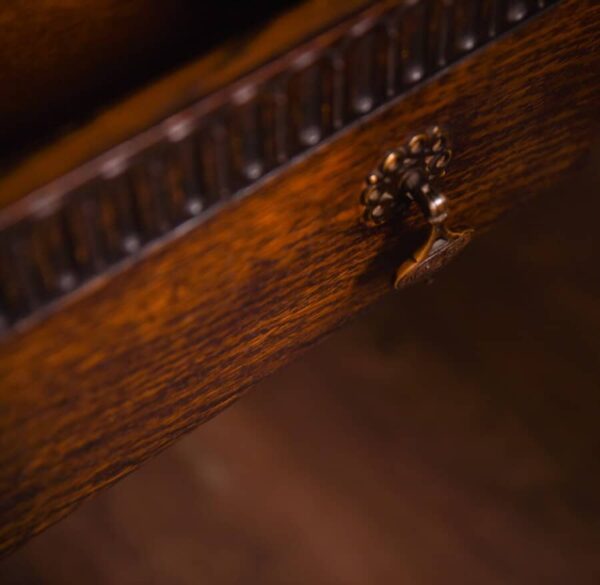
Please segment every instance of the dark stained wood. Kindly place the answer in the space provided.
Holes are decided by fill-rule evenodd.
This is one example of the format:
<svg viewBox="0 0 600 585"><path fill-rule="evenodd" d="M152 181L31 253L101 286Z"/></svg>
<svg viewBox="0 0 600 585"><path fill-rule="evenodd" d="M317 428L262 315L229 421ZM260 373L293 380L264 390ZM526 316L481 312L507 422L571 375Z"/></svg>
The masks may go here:
<svg viewBox="0 0 600 585"><path fill-rule="evenodd" d="M0 239L3 249L0 274L0 316L9 328L23 328L61 306L64 299L99 276L136 260L152 246L193 227L230 201L253 192L265 176L272 176L365 116L435 75L438 71L541 12L546 5L532 4L514 20L509 12L476 11L477 0L466 0L446 10L443 0L420 0L417 4L385 0L362 11L234 82L182 109L175 104L187 96L174 78L162 82L174 109L169 116L95 158L31 192L21 192L22 197L0 211ZM0 183L0 189L9 190L12 198L18 197L18 188L11 187L14 177L24 173L30 183L40 180L27 161ZM124 104L121 119L138 121L138 105ZM81 130L87 141L95 144L98 133L92 125ZM55 158L62 149L59 144L51 150ZM463 22L467 11L478 17Z"/></svg>
<svg viewBox="0 0 600 585"><path fill-rule="evenodd" d="M595 176L567 177L540 201L531 202L477 242L431 285L414 287L400 295L391 295L343 330L263 382L232 407L179 442L0 563L0 582L14 585L81 583L108 584L305 585L408 583L415 585L529 585L533 583L595 585L600 581L600 430L597 423L600 371L600 280L597 276L600 150L589 166ZM572 194L591 212L582 218L579 208L563 204Z"/></svg>
<svg viewBox="0 0 600 585"><path fill-rule="evenodd" d="M485 12L468 24L461 22L466 9L473 10L477 0L469 0L436 16L443 4L442 0L423 0L415 4L380 2L215 93L172 115L96 158L20 199L0 212L0 239L7 253L3 254L0 287L7 326L21 328L60 307L64 297L117 266L134 261L151 246L195 225L233 199L250 193L266 175L273 175L353 123L434 75L443 66L431 60L432 53L443 58L444 67L483 45L543 9L533 5L514 20L506 10L502 20ZM90 141L93 127L82 130ZM454 31L452 39L446 39L445 29ZM174 82L168 92L173 95L177 86ZM460 40L471 39L465 48ZM136 116L130 103L130 116Z"/></svg>
<svg viewBox="0 0 600 585"><path fill-rule="evenodd" d="M364 176L388 149L433 123L444 126L452 138L455 157L444 183L457 223L483 230L507 209L531 195L543 192L587 150L596 130L599 68L599 7L590 1L566 0L528 24L356 126L303 161L264 184L259 192L241 201L129 269L95 285L95 289L27 332L17 334L0 349L0 473L0 540L4 549L11 548L66 514L90 494L124 476L146 459L235 400L250 386L389 289L395 267L418 238L414 217L402 227L373 231L359 224L358 200Z"/></svg>

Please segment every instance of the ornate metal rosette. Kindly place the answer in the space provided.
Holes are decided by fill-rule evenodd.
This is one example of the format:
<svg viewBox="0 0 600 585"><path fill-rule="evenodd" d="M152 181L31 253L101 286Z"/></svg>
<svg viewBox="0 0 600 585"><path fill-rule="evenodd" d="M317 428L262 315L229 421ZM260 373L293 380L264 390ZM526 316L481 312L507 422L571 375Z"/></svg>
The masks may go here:
<svg viewBox="0 0 600 585"><path fill-rule="evenodd" d="M425 133L414 135L406 144L387 153L377 168L367 176L364 188L361 195L361 201L364 207L363 218L368 224L381 224L400 214L415 200L416 190L428 192L433 190L430 184L433 180L444 175L452 154L446 137L440 128L436 126Z"/></svg>

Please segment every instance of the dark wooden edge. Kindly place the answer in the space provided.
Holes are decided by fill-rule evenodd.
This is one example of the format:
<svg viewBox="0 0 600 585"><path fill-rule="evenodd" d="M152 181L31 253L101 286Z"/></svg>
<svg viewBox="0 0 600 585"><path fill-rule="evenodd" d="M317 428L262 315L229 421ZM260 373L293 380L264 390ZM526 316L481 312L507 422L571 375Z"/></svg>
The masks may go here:
<svg viewBox="0 0 600 585"><path fill-rule="evenodd" d="M63 299L96 279L102 279L142 258L147 252L198 225L233 200L250 193L282 169L385 104L389 103L447 66L542 10L552 2L511 2L470 0L452 4L441 0L423 0L416 3L378 3L276 59L238 81L214 93L0 211L0 333L26 328L62 305Z"/></svg>

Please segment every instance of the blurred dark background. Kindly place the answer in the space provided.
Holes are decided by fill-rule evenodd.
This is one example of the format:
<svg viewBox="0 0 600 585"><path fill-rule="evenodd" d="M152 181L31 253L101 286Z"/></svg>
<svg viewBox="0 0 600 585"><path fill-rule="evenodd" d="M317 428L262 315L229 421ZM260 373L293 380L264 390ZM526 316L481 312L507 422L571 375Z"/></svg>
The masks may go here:
<svg viewBox="0 0 600 585"><path fill-rule="evenodd" d="M25 0L3 0L0 6L0 147L0 163L7 167L23 154L76 127L121 98L204 53L218 43L235 40L234 46L243 51L246 37L282 10L296 4L298 0L262 0L258 2L243 0L220 0L216 3L197 0Z"/></svg>
<svg viewBox="0 0 600 585"><path fill-rule="evenodd" d="M497 228L477 239L460 258L438 275L433 286L421 285L392 296L260 385L237 404L38 537L0 564L0 583L173 584L363 584L367 583L462 584L600 583L600 426L600 280L598 273L600 198L600 151L553 190L518 209Z"/></svg>

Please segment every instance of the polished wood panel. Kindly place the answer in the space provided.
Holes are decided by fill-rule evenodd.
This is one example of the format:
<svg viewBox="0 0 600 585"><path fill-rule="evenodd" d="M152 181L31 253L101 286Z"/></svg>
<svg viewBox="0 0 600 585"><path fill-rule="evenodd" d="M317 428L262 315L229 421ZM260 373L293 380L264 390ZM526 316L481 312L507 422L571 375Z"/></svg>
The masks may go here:
<svg viewBox="0 0 600 585"><path fill-rule="evenodd" d="M543 5L524 6L516 18L508 7L499 12L478 10L478 0L447 5L441 0L421 0L417 3L380 2L215 93L184 109L103 154L0 210L0 241L2 245L0 276L0 326L21 327L59 308L65 296L114 269L139 259L147 248L197 225L207 216L226 208L230 201L253 192L265 176L271 177L360 119L434 75L439 70L542 11Z"/></svg>
<svg viewBox="0 0 600 585"><path fill-rule="evenodd" d="M434 122L448 129L455 152L452 171L445 180L445 189L453 204L456 221L481 230L516 203L547 188L585 152L594 136L597 115L599 7L594 3L566 0L531 22L359 124L288 171L264 183L259 193L233 204L227 213L220 214L108 281L96 282L94 290L31 330L16 335L0 349L1 402L0 441L1 542L4 548L12 547L63 516L87 496L128 473L147 458L228 405L246 389L389 289L394 268L420 236L418 221L410 217L402 229L396 226L373 231L360 225L358 200L364 177L386 150Z"/></svg>
<svg viewBox="0 0 600 585"><path fill-rule="evenodd" d="M229 410L202 427L0 563L0 583L43 585L86 582L101 585L129 583L231 585L410 583L416 585L529 585L533 583L595 585L600 581L600 431L597 424L600 372L600 280L597 276L600 150L582 179L569 175L542 201L533 201L478 241L430 286L418 286L387 298L352 324L263 382ZM564 205L574 195L590 213L582 216L580 207Z"/></svg>

